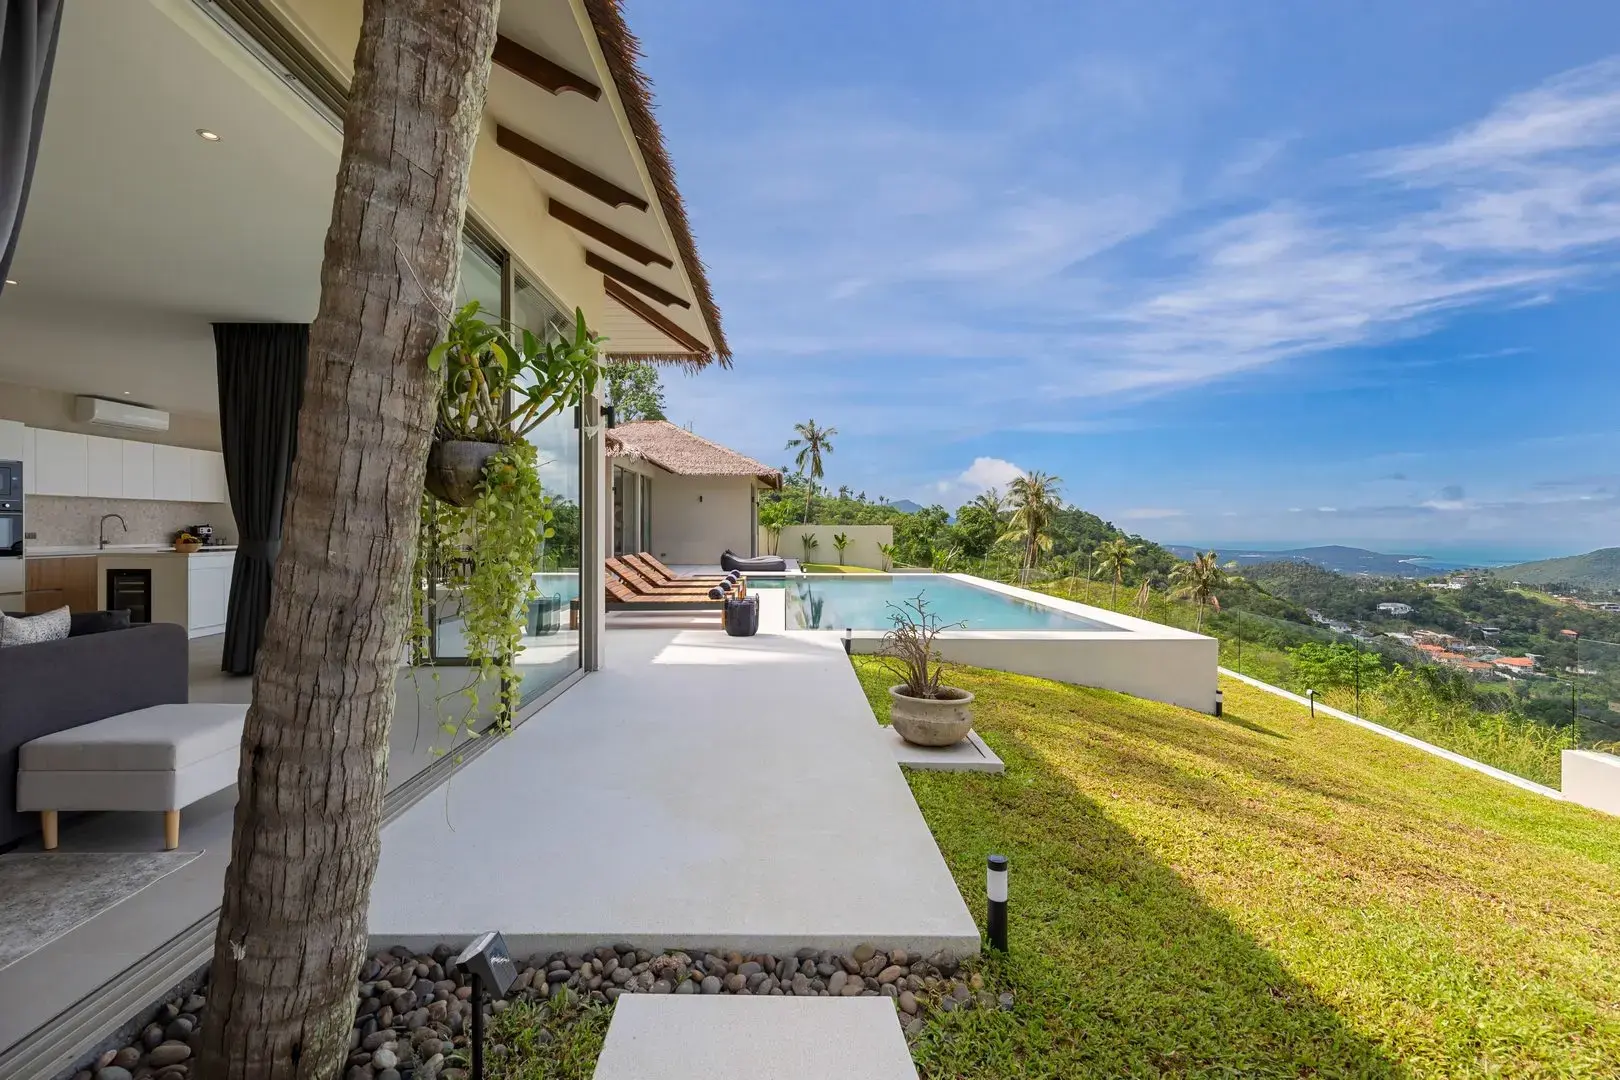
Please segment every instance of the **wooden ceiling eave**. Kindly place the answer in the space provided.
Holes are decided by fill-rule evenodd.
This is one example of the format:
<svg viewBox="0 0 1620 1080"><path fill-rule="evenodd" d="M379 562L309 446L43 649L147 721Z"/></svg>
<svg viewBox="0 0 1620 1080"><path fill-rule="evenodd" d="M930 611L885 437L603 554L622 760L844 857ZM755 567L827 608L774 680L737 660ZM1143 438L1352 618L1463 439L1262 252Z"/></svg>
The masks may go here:
<svg viewBox="0 0 1620 1080"><path fill-rule="evenodd" d="M627 205L644 212L649 209L648 201L559 153L541 145L505 125L497 124L496 140L499 147L606 204L615 207Z"/></svg>
<svg viewBox="0 0 1620 1080"><path fill-rule="evenodd" d="M633 314L680 345L694 353L711 354L713 349L682 328L672 320L648 304L627 287L611 277L604 275L603 281L605 294L620 304Z"/></svg>
<svg viewBox="0 0 1620 1080"><path fill-rule="evenodd" d="M672 269L674 264L671 259L643 245L567 204L548 196L547 203L548 214L579 232L645 265L657 265Z"/></svg>
<svg viewBox="0 0 1620 1080"><path fill-rule="evenodd" d="M587 266L664 305L690 309L691 303L683 298L601 256L594 251L588 250L584 253Z"/></svg>
<svg viewBox="0 0 1620 1080"><path fill-rule="evenodd" d="M495 64L554 94L576 92L594 101L601 98L602 88L590 80L502 35L498 36L492 57Z"/></svg>

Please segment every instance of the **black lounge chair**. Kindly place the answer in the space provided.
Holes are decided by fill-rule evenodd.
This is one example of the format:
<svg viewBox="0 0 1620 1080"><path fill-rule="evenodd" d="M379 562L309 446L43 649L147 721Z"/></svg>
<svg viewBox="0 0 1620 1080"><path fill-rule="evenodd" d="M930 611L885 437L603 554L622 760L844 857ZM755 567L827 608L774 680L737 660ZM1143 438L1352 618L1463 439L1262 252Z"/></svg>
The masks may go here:
<svg viewBox="0 0 1620 1080"><path fill-rule="evenodd" d="M720 565L724 571L738 571L744 573L778 573L787 571L787 560L774 556L765 556L750 558L739 557L728 548L720 557Z"/></svg>

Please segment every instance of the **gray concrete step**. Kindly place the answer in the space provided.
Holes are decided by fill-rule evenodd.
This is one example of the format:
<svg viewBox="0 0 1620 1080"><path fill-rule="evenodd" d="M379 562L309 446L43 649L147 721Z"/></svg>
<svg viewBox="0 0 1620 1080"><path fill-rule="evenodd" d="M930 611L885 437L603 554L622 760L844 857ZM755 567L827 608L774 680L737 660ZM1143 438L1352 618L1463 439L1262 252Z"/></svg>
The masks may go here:
<svg viewBox="0 0 1620 1080"><path fill-rule="evenodd" d="M644 995L625 995L618 1000L593 1080L805 1080L918 1080L891 999L878 997L828 998Z"/></svg>

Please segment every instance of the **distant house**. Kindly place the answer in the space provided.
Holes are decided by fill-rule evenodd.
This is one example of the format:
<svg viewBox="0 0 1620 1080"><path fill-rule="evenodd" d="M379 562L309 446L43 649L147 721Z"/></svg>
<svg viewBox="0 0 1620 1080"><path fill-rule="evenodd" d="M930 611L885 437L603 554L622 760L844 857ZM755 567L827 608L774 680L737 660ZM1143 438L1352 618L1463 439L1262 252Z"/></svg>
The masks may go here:
<svg viewBox="0 0 1620 1080"><path fill-rule="evenodd" d="M1413 610L1412 606L1404 603L1396 602L1385 602L1377 604L1377 610L1381 613L1393 616L1404 616L1410 614Z"/></svg>
<svg viewBox="0 0 1620 1080"><path fill-rule="evenodd" d="M726 548L746 557L756 553L758 491L781 488L780 472L665 420L643 420L622 424L606 432L606 453L612 465L612 530L610 547L616 554L648 550L666 562L685 564L714 564Z"/></svg>
<svg viewBox="0 0 1620 1080"><path fill-rule="evenodd" d="M1495 666L1513 673L1533 673L1536 669L1537 663L1534 657L1524 656L1522 657L1499 657L1494 660Z"/></svg>

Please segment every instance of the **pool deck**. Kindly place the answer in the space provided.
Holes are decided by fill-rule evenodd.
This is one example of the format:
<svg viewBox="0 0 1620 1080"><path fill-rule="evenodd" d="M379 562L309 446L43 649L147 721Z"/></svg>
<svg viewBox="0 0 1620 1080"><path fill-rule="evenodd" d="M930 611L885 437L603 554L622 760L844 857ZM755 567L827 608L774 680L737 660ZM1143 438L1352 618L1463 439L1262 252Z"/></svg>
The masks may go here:
<svg viewBox="0 0 1620 1080"><path fill-rule="evenodd" d="M480 931L499 928L519 956L625 941L651 948L718 947L765 953L805 947L849 949L862 942L963 955L978 952L979 931L927 827L835 636L763 632L754 638L731 638L711 628L619 629L613 624L605 669L582 682L385 829L368 920L374 946L458 944Z"/></svg>

